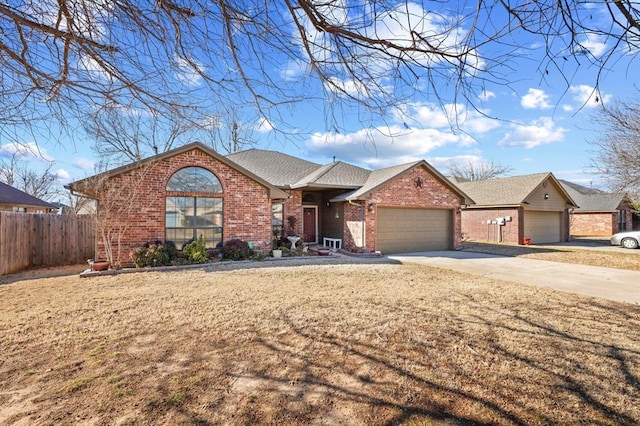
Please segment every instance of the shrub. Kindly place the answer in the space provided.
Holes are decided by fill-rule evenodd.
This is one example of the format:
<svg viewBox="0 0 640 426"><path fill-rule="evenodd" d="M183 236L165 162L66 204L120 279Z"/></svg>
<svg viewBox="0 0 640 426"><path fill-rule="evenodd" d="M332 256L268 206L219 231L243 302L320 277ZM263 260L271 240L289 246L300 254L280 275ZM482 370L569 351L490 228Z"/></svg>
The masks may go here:
<svg viewBox="0 0 640 426"><path fill-rule="evenodd" d="M222 249L222 255L224 259L235 260L244 260L252 258L254 252L247 242L243 241L239 239L233 239L225 242Z"/></svg>
<svg viewBox="0 0 640 426"><path fill-rule="evenodd" d="M208 258L207 250L205 245L205 241L201 235L198 239L188 244L183 247L183 253L185 257L189 262L194 263L203 263L207 262Z"/></svg>
<svg viewBox="0 0 640 426"><path fill-rule="evenodd" d="M136 267L149 267L169 265L172 263L177 256L177 251L174 243L169 241L167 242L157 241L147 242L141 247L131 252L130 257Z"/></svg>
<svg viewBox="0 0 640 426"><path fill-rule="evenodd" d="M178 251L175 242L171 241L165 241L164 243L164 247L172 262L174 260L178 257Z"/></svg>

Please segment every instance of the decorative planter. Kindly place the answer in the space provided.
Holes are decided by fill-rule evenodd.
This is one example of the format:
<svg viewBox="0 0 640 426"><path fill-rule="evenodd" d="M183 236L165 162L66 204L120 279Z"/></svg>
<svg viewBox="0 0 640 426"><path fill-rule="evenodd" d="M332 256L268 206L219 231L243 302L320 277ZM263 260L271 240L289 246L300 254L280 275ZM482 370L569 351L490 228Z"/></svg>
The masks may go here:
<svg viewBox="0 0 640 426"><path fill-rule="evenodd" d="M108 270L109 266L110 265L108 261L97 261L93 263L92 268L93 271L103 271Z"/></svg>
<svg viewBox="0 0 640 426"><path fill-rule="evenodd" d="M330 249L326 248L321 248L317 250L319 256L328 256L330 253Z"/></svg>
<svg viewBox="0 0 640 426"><path fill-rule="evenodd" d="M278 258L282 257L282 250L275 249L271 251L274 258Z"/></svg>

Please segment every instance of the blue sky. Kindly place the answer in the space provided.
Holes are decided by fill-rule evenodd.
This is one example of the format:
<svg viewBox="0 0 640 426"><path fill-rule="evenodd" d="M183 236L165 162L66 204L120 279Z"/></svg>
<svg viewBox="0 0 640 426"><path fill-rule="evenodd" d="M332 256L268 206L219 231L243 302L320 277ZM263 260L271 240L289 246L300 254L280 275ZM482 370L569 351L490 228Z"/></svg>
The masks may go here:
<svg viewBox="0 0 640 426"><path fill-rule="evenodd" d="M250 128L255 147L280 151L319 163L327 163L335 159L374 169L425 159L444 174L451 164L488 161L512 167L511 175L545 172L552 172L559 178L590 186L605 187L604 179L591 171L592 147L588 142L601 136L593 121L593 115L598 108L618 99L627 100L635 93L637 77L640 73L636 62L629 56L609 64L597 92L594 88L597 69L572 58L561 72L546 73L541 67L544 51L533 43L529 48L511 51L499 71L505 77L499 82L482 81L482 90L476 90L466 103L461 96L455 100L453 85L457 81L441 75L429 82L441 89L439 98L430 87L402 87L403 82L389 81L382 83L394 87L399 102L379 114L351 102L335 102L335 94L315 80L304 80L309 74L305 64L285 58L271 58L267 71L273 80L309 93L308 99L292 108L282 109L266 120L254 118L241 124ZM26 135L19 141L1 140L0 156L8 157L18 150L33 169L43 168L51 160L62 185L93 174L97 158L92 148L93 141L80 133L49 140L46 136L36 139ZM599 36L586 35L580 43L596 60L611 46L611 42ZM487 49L479 51L474 60L493 66L506 53ZM186 71L176 79L193 89L202 84L197 74ZM346 79L338 82L347 93L364 93L356 82ZM62 134L55 123L47 123L49 134ZM464 31L464 26L451 37L459 37ZM286 121L286 135L278 131ZM398 95L407 92L406 99ZM81 129L76 122L72 127Z"/></svg>

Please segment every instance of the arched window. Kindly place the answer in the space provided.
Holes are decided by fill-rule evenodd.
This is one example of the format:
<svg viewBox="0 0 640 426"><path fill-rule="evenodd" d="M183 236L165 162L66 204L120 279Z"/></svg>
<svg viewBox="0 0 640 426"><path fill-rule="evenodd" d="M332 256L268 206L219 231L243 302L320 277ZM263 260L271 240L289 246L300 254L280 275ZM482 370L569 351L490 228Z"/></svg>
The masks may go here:
<svg viewBox="0 0 640 426"><path fill-rule="evenodd" d="M187 167L176 172L168 181L166 191L185 192L216 193L222 193L222 187L217 177L210 171L200 167Z"/></svg>
<svg viewBox="0 0 640 426"><path fill-rule="evenodd" d="M222 245L223 231L223 199L221 195L223 190L219 180L214 174L204 168L196 167L188 167L178 171L172 175L167 184L165 227L166 240L173 241L180 250L187 243L202 236L207 247L216 247Z"/></svg>

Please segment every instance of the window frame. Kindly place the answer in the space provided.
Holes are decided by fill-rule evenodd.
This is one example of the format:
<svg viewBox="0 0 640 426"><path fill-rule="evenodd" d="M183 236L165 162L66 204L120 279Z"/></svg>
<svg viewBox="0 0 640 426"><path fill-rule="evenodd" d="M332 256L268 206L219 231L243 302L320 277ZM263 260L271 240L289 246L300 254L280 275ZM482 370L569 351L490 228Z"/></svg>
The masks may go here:
<svg viewBox="0 0 640 426"><path fill-rule="evenodd" d="M221 246L224 240L224 195L222 183L215 173L206 168L198 166L187 166L173 173L165 186L165 205L164 226L165 240L174 242L179 250L187 243L204 235L206 248L212 248ZM210 180L202 188L192 185L185 187L186 191L180 191L171 180L183 174L188 173L190 169L200 169L193 175L202 174ZM201 214L199 209L204 209L213 200L212 211L206 214ZM199 220L206 220L209 216L211 220L211 225L205 225ZM181 213L186 226L178 226ZM204 208L198 201L207 200ZM211 192L210 189L219 189L219 192ZM182 238L177 238L182 232ZM184 213L190 211L191 215ZM177 199L182 199L180 203ZM173 216L172 221L169 217ZM190 238L185 237L189 234Z"/></svg>

